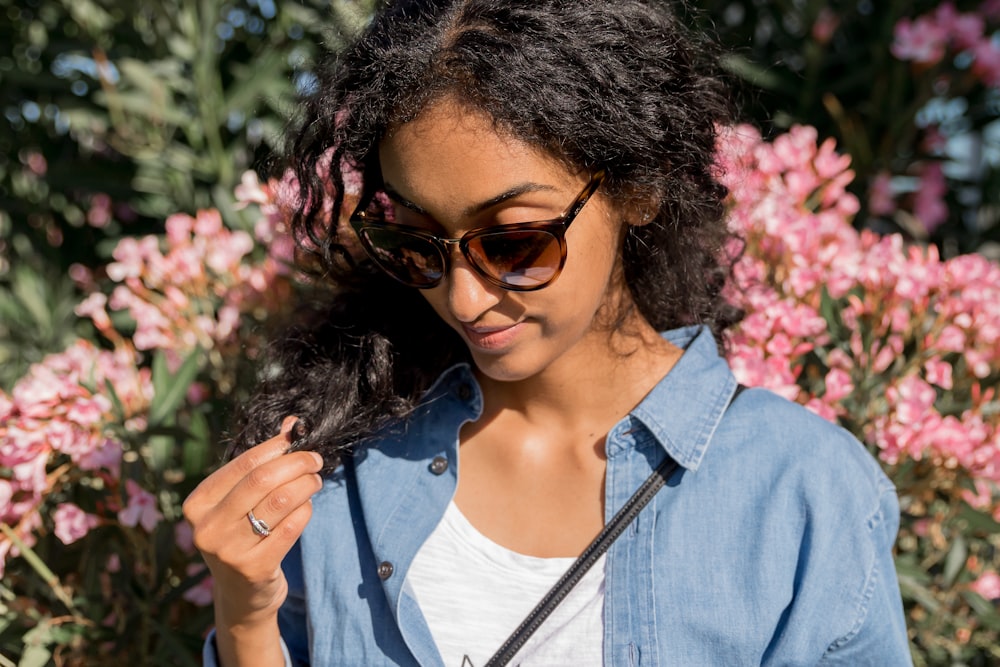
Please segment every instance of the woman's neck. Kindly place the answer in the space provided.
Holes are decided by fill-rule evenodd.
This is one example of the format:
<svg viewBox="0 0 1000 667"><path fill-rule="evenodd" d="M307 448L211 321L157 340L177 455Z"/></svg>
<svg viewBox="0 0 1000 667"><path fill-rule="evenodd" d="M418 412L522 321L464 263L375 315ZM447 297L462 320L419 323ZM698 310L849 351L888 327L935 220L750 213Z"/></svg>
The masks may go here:
<svg viewBox="0 0 1000 667"><path fill-rule="evenodd" d="M592 330L580 343L539 374L514 382L499 381L480 375L479 381L484 395L484 412L480 423L485 425L496 419L514 423L519 428L539 432L556 432L572 436L570 442L602 437L610 427L639 403L680 358L682 351L664 339L643 319L637 316L625 326L612 331Z"/></svg>

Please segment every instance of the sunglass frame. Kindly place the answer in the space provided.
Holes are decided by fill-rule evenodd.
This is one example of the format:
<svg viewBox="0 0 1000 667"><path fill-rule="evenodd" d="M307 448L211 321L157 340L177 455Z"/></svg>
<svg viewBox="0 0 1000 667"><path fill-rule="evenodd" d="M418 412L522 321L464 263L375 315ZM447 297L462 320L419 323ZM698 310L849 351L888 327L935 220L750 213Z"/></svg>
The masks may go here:
<svg viewBox="0 0 1000 667"><path fill-rule="evenodd" d="M446 238L418 228L389 222L371 216L364 210L370 204L371 198L359 204L350 218L350 223L367 255L378 268L402 284L419 289L429 289L437 286L450 271L451 256L447 246L456 245L470 266L489 283L509 291L534 291L548 286L561 274L567 256L566 231L598 189L604 180L605 173L602 169L594 174L580 193L560 216L549 220L486 226L470 230L458 238ZM477 238L517 233L525 231L543 231L554 237L560 247L560 260L552 276L537 285L525 286L510 284L491 274L483 267L478 264L474 256L469 250L469 243ZM400 232L426 240L435 248L441 260L441 276L427 283L418 284L405 280L387 267L377 255L365 232L367 229Z"/></svg>

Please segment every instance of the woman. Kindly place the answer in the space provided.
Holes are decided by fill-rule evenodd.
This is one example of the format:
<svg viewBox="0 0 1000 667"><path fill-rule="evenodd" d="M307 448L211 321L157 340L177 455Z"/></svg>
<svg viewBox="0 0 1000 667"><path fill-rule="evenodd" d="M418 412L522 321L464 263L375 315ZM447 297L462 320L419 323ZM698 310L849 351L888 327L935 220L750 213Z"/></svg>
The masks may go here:
<svg viewBox="0 0 1000 667"><path fill-rule="evenodd" d="M728 268L723 189L712 170L717 127L729 121L725 92L705 62L706 48L665 5L651 1L400 0L384 10L352 49L322 70L289 153L303 191L294 229L335 293L325 313L287 333L238 439L245 451L201 483L184 507L216 584L216 630L205 659L225 665L483 665L657 466L672 459L677 471L516 654L512 665L889 665L910 664L891 551L899 515L893 487L860 444L840 429L761 389L737 394L737 384L719 353L722 331L740 317L719 295ZM345 165L361 171L361 194L346 198ZM329 214L348 209L350 228Z"/></svg>

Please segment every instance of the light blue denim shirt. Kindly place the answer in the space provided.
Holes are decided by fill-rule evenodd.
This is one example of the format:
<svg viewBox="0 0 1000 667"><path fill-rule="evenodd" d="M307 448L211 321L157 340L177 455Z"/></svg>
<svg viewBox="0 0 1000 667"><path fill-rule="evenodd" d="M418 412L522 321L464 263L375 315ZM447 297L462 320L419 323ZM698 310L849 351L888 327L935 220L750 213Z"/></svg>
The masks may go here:
<svg viewBox="0 0 1000 667"><path fill-rule="evenodd" d="M729 406L737 384L708 330L692 327L663 334L686 352L665 378L608 433L605 512L610 519L667 454L681 467L607 554L604 617L604 664L609 666L864 665L887 667L911 664L901 601L891 551L898 525L898 503L893 486L864 447L847 432L763 389L746 390ZM291 589L279 616L282 636L293 664L330 666L443 665L430 633L405 579L415 555L441 519L455 491L459 472L458 435L461 425L481 414L482 399L471 369L463 364L444 373L405 427L378 440L340 474L334 474L315 497L311 522L283 564ZM215 663L208 644L205 664Z"/></svg>

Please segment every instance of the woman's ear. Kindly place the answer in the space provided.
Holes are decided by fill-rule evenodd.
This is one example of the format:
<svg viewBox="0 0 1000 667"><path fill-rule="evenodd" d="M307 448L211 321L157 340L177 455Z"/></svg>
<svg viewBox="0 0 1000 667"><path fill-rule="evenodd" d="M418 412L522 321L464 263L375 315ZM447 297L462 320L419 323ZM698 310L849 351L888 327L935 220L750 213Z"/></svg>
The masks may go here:
<svg viewBox="0 0 1000 667"><path fill-rule="evenodd" d="M638 227L644 226L652 222L655 216L653 212L648 209L641 213L635 221L629 219L629 224L633 226Z"/></svg>
<svg viewBox="0 0 1000 667"><path fill-rule="evenodd" d="M630 226L639 227L647 225L656 218L659 208L656 204L654 198L637 197L629 199L629 203L625 208L625 222Z"/></svg>

